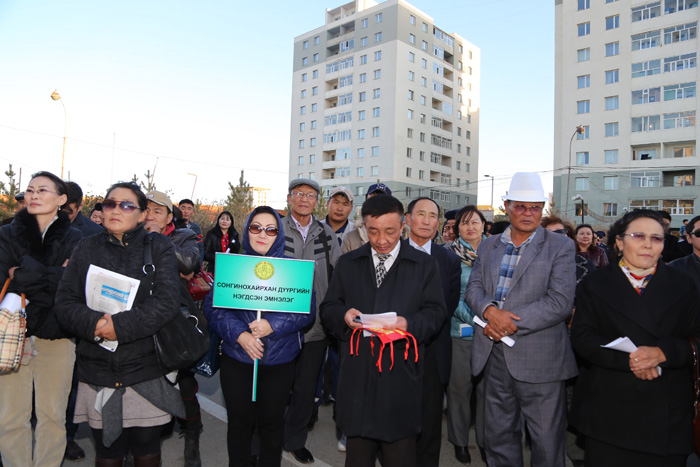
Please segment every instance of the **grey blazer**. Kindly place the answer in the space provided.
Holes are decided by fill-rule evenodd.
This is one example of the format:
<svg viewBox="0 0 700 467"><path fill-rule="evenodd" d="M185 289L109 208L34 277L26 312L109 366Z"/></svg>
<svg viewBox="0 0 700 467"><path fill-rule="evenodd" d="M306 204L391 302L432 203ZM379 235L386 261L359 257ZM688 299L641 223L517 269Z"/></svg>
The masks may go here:
<svg viewBox="0 0 700 467"><path fill-rule="evenodd" d="M565 322L571 315L576 284L575 267L575 246L573 241L567 237L539 227L531 243L526 248L514 272L504 308L519 316L522 320L514 322L519 330L512 337L516 344L511 348L502 343L507 368L516 380L532 383L540 383L564 380L576 375L578 371ZM501 234L487 238L481 243L465 294L465 302L482 320L484 310L494 302L500 265L507 246L501 242ZM477 328L475 332L472 354L472 372L477 376L484 369L494 343Z"/></svg>

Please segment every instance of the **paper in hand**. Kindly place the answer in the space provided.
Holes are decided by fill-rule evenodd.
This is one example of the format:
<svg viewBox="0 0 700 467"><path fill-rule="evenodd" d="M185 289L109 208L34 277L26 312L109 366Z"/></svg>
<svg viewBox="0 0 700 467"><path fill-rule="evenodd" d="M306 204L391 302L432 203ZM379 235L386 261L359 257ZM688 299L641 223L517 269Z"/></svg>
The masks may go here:
<svg viewBox="0 0 700 467"><path fill-rule="evenodd" d="M601 347L620 351L628 353L631 353L637 350L638 348L629 338L625 336L626 337L620 337L604 345L601 345ZM656 367L659 376L663 375L662 374L662 368L659 366Z"/></svg>
<svg viewBox="0 0 700 467"><path fill-rule="evenodd" d="M514 347L515 342L512 338L508 336L505 336L499 340L510 347ZM473 322L483 328L485 328L485 327L488 323L483 320L476 315L474 315Z"/></svg>

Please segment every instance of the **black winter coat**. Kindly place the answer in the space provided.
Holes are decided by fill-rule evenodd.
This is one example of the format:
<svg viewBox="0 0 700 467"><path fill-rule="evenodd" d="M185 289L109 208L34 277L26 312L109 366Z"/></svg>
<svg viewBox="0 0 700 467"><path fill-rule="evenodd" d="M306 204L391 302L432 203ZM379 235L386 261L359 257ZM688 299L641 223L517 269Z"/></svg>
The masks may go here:
<svg viewBox="0 0 700 467"><path fill-rule="evenodd" d="M398 256L389 270L380 287L376 288L376 279L370 244L365 245L340 257L334 270L328 290L320 307L321 321L325 329L340 341L340 366L336 407L337 423L340 430L349 437L359 436L389 442L418 434L421 430L423 377L425 343L435 338L452 313L447 311L437 263L434 258L410 246L407 240L402 240ZM379 342L378 338L360 337L358 355L350 356L350 328L344 323L344 315L349 308L355 308L364 313L374 314L393 311L407 320L407 331L415 336L418 343L418 363L415 363L414 343L411 339L408 359L404 360L406 340L398 340L393 343L393 369L391 359L392 348L388 343L383 352L381 373L376 365L379 355ZM370 347L374 339L374 350Z"/></svg>
<svg viewBox="0 0 700 467"><path fill-rule="evenodd" d="M680 272L668 267L660 259L656 271L641 296L635 290L616 262L598 270L584 280L576 297L576 309L571 328L571 341L581 364L580 374L575 388L571 421L580 433L621 448L660 455L675 454L688 454L693 450L692 437L693 404L692 353L687 337L700 335L700 297L691 279ZM650 381L636 378L630 369L628 353L600 347L620 337L628 336L636 346L659 346L667 360L660 364L662 375Z"/></svg>
<svg viewBox="0 0 700 467"><path fill-rule="evenodd" d="M217 252L225 252L222 248L221 244L223 235L220 229L216 228L212 228L207 234L204 241L204 260L208 262L207 269L208 272L215 272L215 256ZM230 253L238 253L240 249L239 233L233 229L229 229L229 245Z"/></svg>
<svg viewBox="0 0 700 467"><path fill-rule="evenodd" d="M14 278L8 291L18 293L24 293L29 303L27 307L27 334L46 339L55 339L71 337L59 327L54 308L54 300L57 287L65 269L62 265L69 258L82 236L79 230L71 227L70 219L65 213L59 212L58 217L49 227L43 239L35 216L22 209L17 214L12 223L0 228L0 280L4 283L9 276L9 269L18 266L14 273Z"/></svg>
<svg viewBox="0 0 700 467"><path fill-rule="evenodd" d="M143 270L144 262L144 239L147 231L140 225L133 230L123 234L122 242L106 232L83 239L72 256L56 296L59 322L67 330L81 338L77 351L76 367L79 381L105 387L124 387L159 377L163 373L157 363L152 335L179 312L180 300L180 282L172 241L163 235L152 235L152 256L155 269L153 291L150 295L147 277ZM114 353L99 346L94 340L94 332L98 321L104 314L86 307L85 285L88 268L92 264L140 280L140 284L133 307L112 317L119 345Z"/></svg>

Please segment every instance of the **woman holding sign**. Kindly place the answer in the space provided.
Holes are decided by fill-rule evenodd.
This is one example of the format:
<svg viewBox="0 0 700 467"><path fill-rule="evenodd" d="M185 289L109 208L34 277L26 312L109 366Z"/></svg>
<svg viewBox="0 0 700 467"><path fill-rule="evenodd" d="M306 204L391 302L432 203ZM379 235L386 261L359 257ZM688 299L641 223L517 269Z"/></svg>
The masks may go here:
<svg viewBox="0 0 700 467"><path fill-rule="evenodd" d="M251 436L256 425L260 435L260 453L257 466L280 466L281 460L285 408L294 379L294 360L300 351L303 340L302 328L313 322L315 306L313 299L309 313L266 312L258 321L256 311L223 309L212 307L213 292L205 298L204 311L210 325L222 338L221 385L228 413L228 431L227 440L230 466L251 466ZM284 233L278 213L270 207L263 206L255 209L247 219L242 239L243 255L284 258ZM258 359L257 386L257 402L252 401L254 361Z"/></svg>
<svg viewBox="0 0 700 467"><path fill-rule="evenodd" d="M172 242L161 234L151 234L151 244L146 244L147 233L143 225L146 215L147 199L138 186L130 181L111 186L102 204L104 233L82 239L72 256L56 296L59 323L68 331L80 338L76 363L79 386L74 419L77 424L87 420L95 441L97 467L121 467L125 452L132 451L135 467L160 466L160 438L162 426L171 420L171 413L183 418L184 410L179 390L166 381L156 356L153 335L179 312L179 295L180 279ZM93 265L118 274L122 278L139 284L130 309L111 314L102 309L110 297L129 304L130 297L121 294L122 290L130 291L129 282L120 282L117 288L104 286L86 296L87 272ZM152 287L144 268L146 247L150 249L155 272Z"/></svg>
<svg viewBox="0 0 700 467"><path fill-rule="evenodd" d="M693 449L693 389L692 376L693 354L687 338L700 335L700 298L696 287L690 278L664 264L660 259L664 243L664 227L660 217L654 211L641 210L628 213L614 224L608 236L611 249L619 258L585 278L576 297L576 310L571 328L571 340L582 364L575 392L572 412L574 425L586 438L585 466L685 466L686 458ZM638 349L630 353L601 347L620 337L628 337Z"/></svg>

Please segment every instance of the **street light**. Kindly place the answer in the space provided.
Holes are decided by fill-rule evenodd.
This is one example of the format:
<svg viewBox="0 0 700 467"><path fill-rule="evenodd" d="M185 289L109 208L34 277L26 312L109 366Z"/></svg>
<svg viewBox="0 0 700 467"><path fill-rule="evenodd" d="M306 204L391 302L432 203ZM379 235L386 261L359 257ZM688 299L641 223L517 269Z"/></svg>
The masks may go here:
<svg viewBox="0 0 700 467"><path fill-rule="evenodd" d="M572 145L574 137L578 134L583 134L585 130L583 126L578 125L570 140L569 149L568 173L567 180L566 205L564 215L568 217L569 190L570 184L571 169L571 165Z"/></svg>
<svg viewBox="0 0 700 467"><path fill-rule="evenodd" d="M54 101L60 101L63 107L64 113L64 125L63 148L62 156L61 173L61 179L63 179L64 168L65 154L65 149L67 129L67 116L65 106L62 99L56 89L50 96Z"/></svg>
<svg viewBox="0 0 700 467"><path fill-rule="evenodd" d="M490 177L492 181L491 200L491 204L490 204L492 215L492 221L495 217L495 213L493 205L494 182L494 176L489 175L485 175L485 177L489 178Z"/></svg>
<svg viewBox="0 0 700 467"><path fill-rule="evenodd" d="M197 175L192 173L188 173L188 175L194 176L195 178L192 191L191 199L194 200L194 193L198 177Z"/></svg>
<svg viewBox="0 0 700 467"><path fill-rule="evenodd" d="M580 194L576 194L572 199L574 201L580 201L581 203L581 223L585 225L584 200Z"/></svg>

